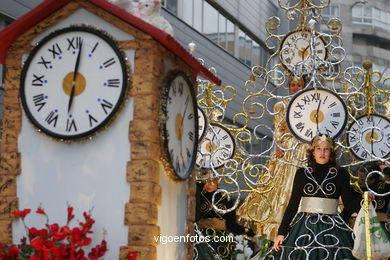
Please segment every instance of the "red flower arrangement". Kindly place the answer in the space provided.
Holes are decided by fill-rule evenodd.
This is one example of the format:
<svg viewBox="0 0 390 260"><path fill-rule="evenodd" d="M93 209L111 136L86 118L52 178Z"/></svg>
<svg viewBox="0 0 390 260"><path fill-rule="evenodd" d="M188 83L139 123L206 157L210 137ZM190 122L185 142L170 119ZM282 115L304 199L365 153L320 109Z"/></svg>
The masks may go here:
<svg viewBox="0 0 390 260"><path fill-rule="evenodd" d="M68 206L67 211L67 225L60 227L57 223L49 224L49 220L47 215L44 210L40 207L36 210L36 213L45 216L47 220L46 228L38 229L34 227L28 228L24 220L31 210L27 209L12 212L13 215L21 219L26 230L27 236L21 239L21 244L8 246L0 243L0 260L20 260L24 259L35 260L79 260L98 259L104 256L108 249L107 242L103 239L100 244L92 248L88 255L85 254L83 247L88 246L92 243L92 239L88 235L93 233L92 228L95 222L90 213L83 212L84 222L78 222L79 226L71 228L69 225L70 221L75 217L73 214L73 207Z"/></svg>

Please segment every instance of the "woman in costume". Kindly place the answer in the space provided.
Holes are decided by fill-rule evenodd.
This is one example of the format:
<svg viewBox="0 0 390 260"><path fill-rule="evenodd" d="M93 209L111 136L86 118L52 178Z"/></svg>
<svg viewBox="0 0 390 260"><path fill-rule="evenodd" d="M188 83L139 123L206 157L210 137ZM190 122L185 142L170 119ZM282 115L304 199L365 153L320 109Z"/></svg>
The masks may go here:
<svg viewBox="0 0 390 260"><path fill-rule="evenodd" d="M239 222L245 226L249 226L254 230L256 234L262 238L273 240L275 237L290 196L292 184L297 167L304 163L306 156L307 145L302 143L297 146L296 149L290 149L296 146L298 142L288 129L285 119L287 105L287 101L279 101L274 106L274 111L273 126L275 133L275 139L276 147L271 156L273 159L268 160L265 165L269 170L267 174L262 174L258 182L262 182L262 178L270 175L270 180L264 185L258 187L250 193L238 210ZM289 86L290 96L301 90L305 87L305 82L303 78L296 78L292 76L289 79Z"/></svg>
<svg viewBox="0 0 390 260"><path fill-rule="evenodd" d="M212 204L212 199L213 195L218 189L218 179L209 179L197 185L196 222L201 232L204 236L208 236L211 240L207 243L202 243L196 244L197 254L197 260L211 260L216 259L214 255L217 254L221 259L226 260L234 259L235 243L234 241L227 241L224 239L218 239L219 243L215 241L215 237L228 237L230 232L236 235L244 234L250 237L254 236L253 231L236 223L236 215L235 211L231 211L225 214L216 212ZM233 207L232 202L227 200L227 196L222 193L217 193L214 204L220 209L225 210ZM211 174L207 173L202 178L209 178Z"/></svg>
<svg viewBox="0 0 390 260"><path fill-rule="evenodd" d="M349 175L346 170L337 166L335 160L334 144L332 139L324 134L313 138L311 145L307 152L308 160L308 166L299 169L296 174L293 185L291 197L282 220L273 248L263 259L286 259L290 260L305 259L313 260L324 259L340 260L355 259L352 254L353 242L353 231L349 228L345 222L353 212L357 212L360 208L361 196L356 196L351 187L349 181ZM344 211L339 215L337 211L339 198L340 196L344 205Z"/></svg>

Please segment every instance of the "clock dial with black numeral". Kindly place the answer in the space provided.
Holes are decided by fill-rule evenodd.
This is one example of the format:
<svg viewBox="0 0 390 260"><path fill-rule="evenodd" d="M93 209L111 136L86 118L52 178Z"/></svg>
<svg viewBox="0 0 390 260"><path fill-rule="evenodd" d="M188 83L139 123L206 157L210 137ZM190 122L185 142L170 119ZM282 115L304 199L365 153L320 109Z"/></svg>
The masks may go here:
<svg viewBox="0 0 390 260"><path fill-rule="evenodd" d="M164 147L166 151L169 164L173 170L176 178L182 180L188 178L192 171L195 162L197 146L198 146L198 124L197 103L194 92L193 84L192 84L187 75L181 72L176 73L170 78L163 94L162 107L164 121L163 125L164 141Z"/></svg>
<svg viewBox="0 0 390 260"><path fill-rule="evenodd" d="M310 142L315 135L319 134L326 134L333 138L334 138L341 134L347 122L347 109L345 104L341 98L335 93L327 89L306 89L299 92L293 97L288 106L287 111L287 124L292 133L299 139L306 142Z"/></svg>
<svg viewBox="0 0 390 260"><path fill-rule="evenodd" d="M202 140L206 131L207 125L207 118L205 113L202 109L198 108L198 117L199 131L198 136L199 140Z"/></svg>
<svg viewBox="0 0 390 260"><path fill-rule="evenodd" d="M91 135L104 126L111 120L124 101L128 82L126 64L120 50L112 39L104 33L89 27L78 27L74 26L56 31L41 40L31 53L25 63L22 71L20 92L22 104L27 116L34 125L49 136L65 140L72 140L81 138Z"/></svg>
<svg viewBox="0 0 390 260"><path fill-rule="evenodd" d="M280 52L280 58L282 63L288 70L293 71L298 71L302 74L306 74L311 72L315 66L314 60L324 60L326 57L326 47L325 43L321 37L315 36L312 40L310 31L297 31L291 33L286 36L281 45Z"/></svg>
<svg viewBox="0 0 390 260"><path fill-rule="evenodd" d="M351 149L352 153L358 158L362 160L370 159L374 157L382 158L386 158L390 153L390 120L382 115L374 114L369 115L365 115L360 117L355 121L351 124L348 130L347 138L348 144Z"/></svg>
<svg viewBox="0 0 390 260"><path fill-rule="evenodd" d="M224 165L226 161L232 158L234 154L235 148L234 138L226 128L220 125L215 124L211 124L211 126L207 129L206 133L199 146L197 155L196 162L199 167L206 168L212 168L216 169Z"/></svg>

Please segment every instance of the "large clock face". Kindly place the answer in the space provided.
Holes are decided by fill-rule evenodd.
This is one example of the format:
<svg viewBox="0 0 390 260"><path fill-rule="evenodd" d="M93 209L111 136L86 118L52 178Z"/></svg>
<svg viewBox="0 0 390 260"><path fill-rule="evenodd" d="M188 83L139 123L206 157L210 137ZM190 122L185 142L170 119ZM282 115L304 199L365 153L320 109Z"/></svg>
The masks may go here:
<svg viewBox="0 0 390 260"><path fill-rule="evenodd" d="M216 169L224 165L226 161L232 158L234 154L235 149L235 145L234 140L232 136L228 130L220 125L215 124L211 124L211 127L208 128L205 135L200 144L196 160L198 166L207 169L212 168Z"/></svg>
<svg viewBox="0 0 390 260"><path fill-rule="evenodd" d="M195 162L197 146L198 146L198 122L197 105L192 83L184 73L179 72L170 79L164 93L162 107L164 118L163 129L165 141L165 147L167 154L168 160L174 172L177 179L186 179L191 173Z"/></svg>
<svg viewBox="0 0 390 260"><path fill-rule="evenodd" d="M349 147L351 147L351 150L356 157L363 160L370 159L373 157L386 158L390 153L390 121L385 117L380 115L374 114L369 115L365 115L360 117L355 121L351 124L348 130L348 137L347 139Z"/></svg>
<svg viewBox="0 0 390 260"><path fill-rule="evenodd" d="M90 135L108 123L120 107L125 97L128 81L125 61L120 51L112 40L104 34L88 27L70 27L55 32L42 39L29 56L24 65L21 78L21 87L20 92L22 104L28 118L38 129L53 137L66 140L79 139Z"/></svg>
<svg viewBox="0 0 390 260"><path fill-rule="evenodd" d="M299 72L299 74L305 74L309 73L314 69L316 64L314 62L317 60L324 60L326 57L326 51L325 44L322 38L317 36L313 38L312 47L311 44L311 33L308 31L296 31L286 36L281 45L280 54L280 58L282 63L288 70L292 71Z"/></svg>
<svg viewBox="0 0 390 260"><path fill-rule="evenodd" d="M344 102L338 95L331 91L326 89L306 89L297 93L290 102L287 109L287 124L292 133L299 139L306 142L310 142L315 135L319 134L326 134L333 138L334 138L341 134L347 122L347 110Z"/></svg>

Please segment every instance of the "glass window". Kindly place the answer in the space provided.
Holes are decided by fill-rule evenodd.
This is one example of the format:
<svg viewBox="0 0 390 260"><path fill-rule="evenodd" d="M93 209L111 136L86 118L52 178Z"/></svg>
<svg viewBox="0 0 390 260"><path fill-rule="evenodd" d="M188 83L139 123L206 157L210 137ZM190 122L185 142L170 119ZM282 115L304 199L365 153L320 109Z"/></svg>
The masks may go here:
<svg viewBox="0 0 390 260"><path fill-rule="evenodd" d="M234 55L235 41L235 25L229 20L227 20L227 24L226 45L226 49L230 54Z"/></svg>
<svg viewBox="0 0 390 260"><path fill-rule="evenodd" d="M252 66L255 65L260 65L261 55L261 47L257 42L253 41L252 57L252 61L251 62Z"/></svg>
<svg viewBox="0 0 390 260"><path fill-rule="evenodd" d="M322 10L322 16L326 18L336 17L340 17L339 6L332 6L334 5L330 6L329 7Z"/></svg>
<svg viewBox="0 0 390 260"><path fill-rule="evenodd" d="M352 21L358 23L365 23L372 24L373 20L372 18L373 16L373 12L376 13L374 12L372 7L370 7L359 5L357 5L353 7L352 12Z"/></svg>
<svg viewBox="0 0 390 260"><path fill-rule="evenodd" d="M193 0L185 0L187 1L183 1L182 6L183 4L183 20L188 24L191 26L193 26L193 11L194 9L193 4Z"/></svg>
<svg viewBox="0 0 390 260"><path fill-rule="evenodd" d="M208 3L204 1L203 25L203 33L211 40L217 43L218 41L218 11Z"/></svg>
<svg viewBox="0 0 390 260"><path fill-rule="evenodd" d="M218 17L218 43L222 48L226 49L226 38L227 40L226 33L227 35L226 25L227 19L221 14L219 14Z"/></svg>
<svg viewBox="0 0 390 260"><path fill-rule="evenodd" d="M177 0L164 0L165 6L166 8L174 14L177 15Z"/></svg>
<svg viewBox="0 0 390 260"><path fill-rule="evenodd" d="M246 34L245 41L245 64L249 66L251 66L252 56L252 44L253 40L247 35Z"/></svg>
<svg viewBox="0 0 390 260"><path fill-rule="evenodd" d="M245 40L246 42L246 37L245 33L241 30L239 28L238 39L238 44L239 50L238 57L241 62L245 63L245 46L246 48Z"/></svg>
<svg viewBox="0 0 390 260"><path fill-rule="evenodd" d="M203 22L202 15L202 9L203 11L202 4L203 0L194 0L193 13L193 27L200 32L202 32L202 20Z"/></svg>
<svg viewBox="0 0 390 260"><path fill-rule="evenodd" d="M357 5L353 7L352 12L352 16L358 18L363 16L363 9L361 5Z"/></svg>

